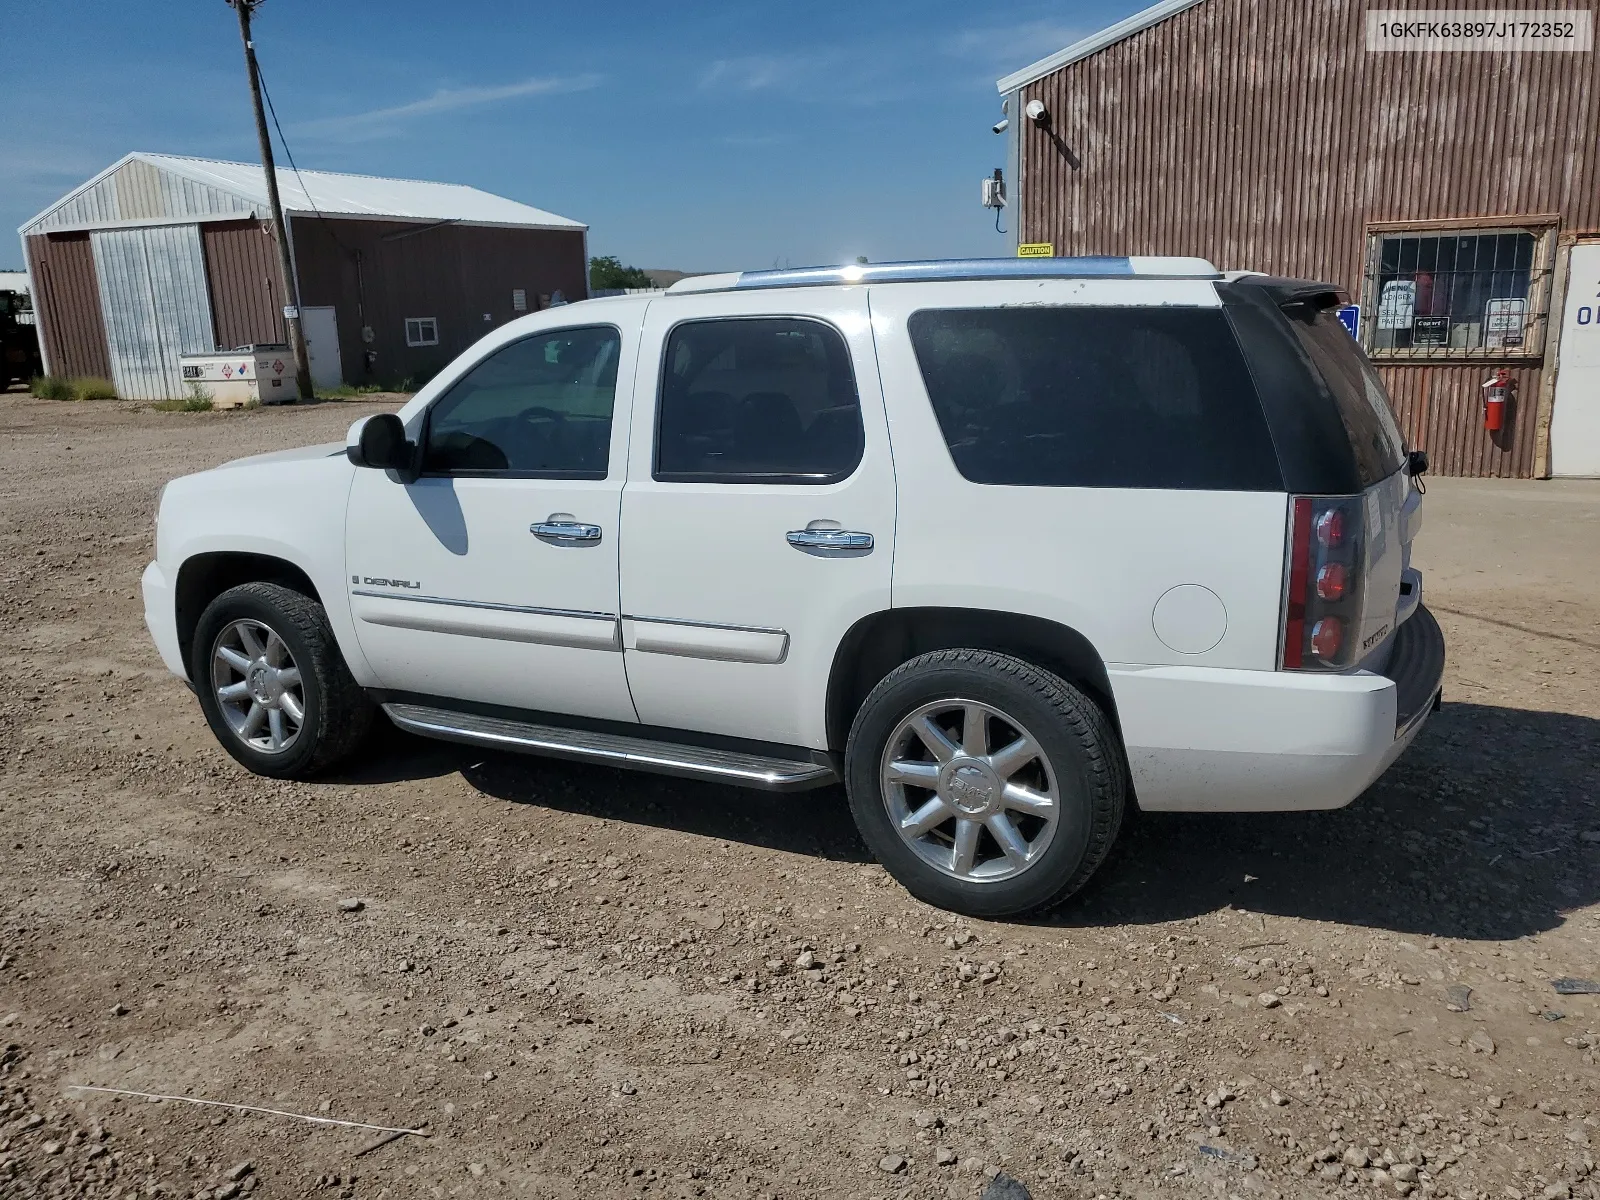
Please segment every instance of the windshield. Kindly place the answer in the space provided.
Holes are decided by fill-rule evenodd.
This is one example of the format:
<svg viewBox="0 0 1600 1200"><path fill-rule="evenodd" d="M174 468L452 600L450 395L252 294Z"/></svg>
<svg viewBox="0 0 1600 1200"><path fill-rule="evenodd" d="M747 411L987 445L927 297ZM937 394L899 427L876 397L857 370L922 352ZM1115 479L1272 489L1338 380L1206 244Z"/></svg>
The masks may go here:
<svg viewBox="0 0 1600 1200"><path fill-rule="evenodd" d="M1288 310L1289 321L1303 347L1333 395L1352 448L1363 487L1368 487L1388 477L1403 466L1405 453L1404 440L1393 414L1387 391L1364 352L1331 310L1324 309L1312 315L1302 307Z"/></svg>

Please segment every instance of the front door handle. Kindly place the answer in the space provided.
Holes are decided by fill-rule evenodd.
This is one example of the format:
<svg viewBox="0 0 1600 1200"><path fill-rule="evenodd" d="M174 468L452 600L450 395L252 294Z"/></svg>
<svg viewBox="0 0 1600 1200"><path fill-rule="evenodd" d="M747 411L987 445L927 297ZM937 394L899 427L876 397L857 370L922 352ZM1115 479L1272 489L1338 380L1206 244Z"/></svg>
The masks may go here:
<svg viewBox="0 0 1600 1200"><path fill-rule="evenodd" d="M871 551L875 545L872 533L837 529L804 529L787 532L786 538L790 545L803 550L814 549Z"/></svg>
<svg viewBox="0 0 1600 1200"><path fill-rule="evenodd" d="M531 525L530 532L542 539L568 544L594 545L602 541L602 531L600 526L576 521L567 514L553 514L551 518Z"/></svg>

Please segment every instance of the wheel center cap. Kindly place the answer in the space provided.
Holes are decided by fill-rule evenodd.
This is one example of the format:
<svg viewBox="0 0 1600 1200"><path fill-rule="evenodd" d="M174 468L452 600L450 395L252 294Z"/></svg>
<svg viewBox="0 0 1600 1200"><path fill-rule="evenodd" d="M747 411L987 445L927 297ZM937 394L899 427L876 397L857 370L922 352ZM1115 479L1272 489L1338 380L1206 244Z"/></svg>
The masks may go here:
<svg viewBox="0 0 1600 1200"><path fill-rule="evenodd" d="M966 815L982 815L990 809L1000 794L1000 784L993 772L984 764L970 761L962 762L958 760L946 769L941 780L940 792L949 804Z"/></svg>
<svg viewBox="0 0 1600 1200"><path fill-rule="evenodd" d="M250 669L247 678L248 687L254 700L266 706L274 701L276 693L273 677L276 673L264 664L258 663Z"/></svg>

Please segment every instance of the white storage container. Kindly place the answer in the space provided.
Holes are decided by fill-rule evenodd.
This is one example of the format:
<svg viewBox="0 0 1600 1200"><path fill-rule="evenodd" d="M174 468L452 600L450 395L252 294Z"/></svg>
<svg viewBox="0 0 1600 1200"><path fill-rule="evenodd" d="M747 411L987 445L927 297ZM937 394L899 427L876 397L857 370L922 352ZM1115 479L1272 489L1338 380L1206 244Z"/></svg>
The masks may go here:
<svg viewBox="0 0 1600 1200"><path fill-rule="evenodd" d="M242 407L252 402L267 404L292 402L299 399L292 357L287 346L256 345L238 348L228 353L190 354L180 356L180 373L185 386L191 390L198 389L211 399L215 409Z"/></svg>

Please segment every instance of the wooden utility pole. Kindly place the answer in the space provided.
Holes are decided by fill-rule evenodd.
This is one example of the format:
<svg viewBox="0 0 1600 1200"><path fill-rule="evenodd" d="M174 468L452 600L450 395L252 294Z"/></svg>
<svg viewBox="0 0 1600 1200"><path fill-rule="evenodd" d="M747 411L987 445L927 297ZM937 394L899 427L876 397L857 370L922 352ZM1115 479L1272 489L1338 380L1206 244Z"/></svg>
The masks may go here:
<svg viewBox="0 0 1600 1200"><path fill-rule="evenodd" d="M259 72L251 34L251 15L263 0L225 0L237 11L248 71L249 83L272 221L274 225L285 289L284 319L300 397L306 401L313 398L308 356L300 316L300 298L289 247L289 233L280 201L272 147L262 101Z"/></svg>

